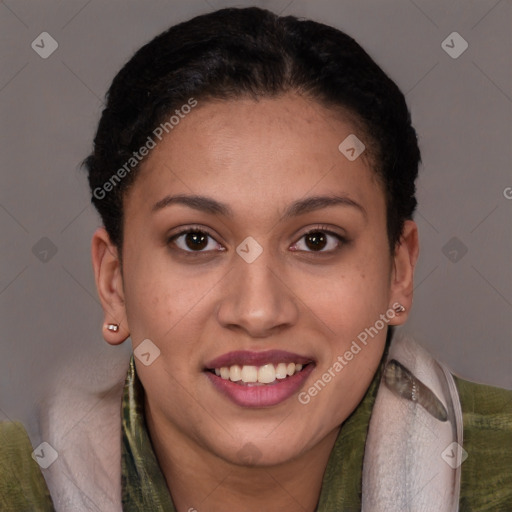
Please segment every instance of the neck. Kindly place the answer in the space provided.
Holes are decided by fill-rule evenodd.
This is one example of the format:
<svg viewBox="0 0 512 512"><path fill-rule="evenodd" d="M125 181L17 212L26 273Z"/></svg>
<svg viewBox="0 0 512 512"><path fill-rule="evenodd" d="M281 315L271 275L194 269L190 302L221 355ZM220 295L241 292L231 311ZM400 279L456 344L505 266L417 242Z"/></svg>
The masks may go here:
<svg viewBox="0 0 512 512"><path fill-rule="evenodd" d="M323 476L339 430L335 429L311 450L290 461L270 466L242 466L230 463L202 447L154 413L145 395L145 415L151 440L160 466L164 475L175 506L178 512L221 512L232 510L279 512L285 511L315 512L320 495Z"/></svg>

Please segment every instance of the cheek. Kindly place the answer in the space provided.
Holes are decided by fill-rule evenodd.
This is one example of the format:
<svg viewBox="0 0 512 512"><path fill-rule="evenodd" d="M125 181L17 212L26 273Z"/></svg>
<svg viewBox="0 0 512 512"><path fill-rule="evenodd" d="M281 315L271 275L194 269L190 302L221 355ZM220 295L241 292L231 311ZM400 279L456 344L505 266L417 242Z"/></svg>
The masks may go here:
<svg viewBox="0 0 512 512"><path fill-rule="evenodd" d="M346 419L350 415L360 402L368 389L377 369L383 353L385 342L385 336L378 337L372 340L371 345L365 346L361 345L361 352L355 355L352 360L347 362L347 364L342 371L341 379L333 386L332 394L328 401L333 424L338 424Z"/></svg>
<svg viewBox="0 0 512 512"><path fill-rule="evenodd" d="M126 262L124 291L126 311L132 339L135 345L144 338L149 338L164 351L176 344L174 340L178 339L180 346L191 346L199 337L199 326L211 312L206 310L209 306L208 293L214 290L215 284L219 282L219 276L214 272L195 273L185 274L183 268L170 264L170 259L155 252Z"/></svg>
<svg viewBox="0 0 512 512"><path fill-rule="evenodd" d="M331 316L329 320L336 334L331 339L331 357L327 367L331 367L336 360L343 368L337 375L337 384L332 388L331 404L337 404L333 409L333 419L337 420L342 411L349 414L362 398L370 383L381 359L384 348L390 317L389 312L389 259L371 257L361 260L354 268L349 277L341 281L337 299L331 307Z"/></svg>
<svg viewBox="0 0 512 512"><path fill-rule="evenodd" d="M383 258L354 258L352 262L345 265L341 265L330 274L317 281L318 285L311 287L311 278L306 277L297 284L300 288L302 297L307 298L305 301L319 318L333 331L332 336L339 335L344 340L351 336L356 336L361 330L374 324L388 308L389 292L389 275L388 262Z"/></svg>
<svg viewBox="0 0 512 512"><path fill-rule="evenodd" d="M178 314L179 301L173 298L171 290L175 290L178 298L181 291L176 290L177 282L173 277L173 273L166 271L165 267L154 254L146 254L132 247L130 252L126 251L127 257L124 263L124 291L126 312L133 342L137 344L140 338L146 338L155 339L161 337L161 332L165 323L170 328L173 320Z"/></svg>

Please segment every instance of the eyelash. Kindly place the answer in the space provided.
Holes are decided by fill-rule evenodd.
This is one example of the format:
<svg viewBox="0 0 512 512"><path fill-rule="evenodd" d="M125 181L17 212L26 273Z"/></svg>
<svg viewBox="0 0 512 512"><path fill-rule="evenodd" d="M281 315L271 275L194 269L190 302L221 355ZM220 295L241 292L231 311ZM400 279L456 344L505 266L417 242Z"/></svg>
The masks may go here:
<svg viewBox="0 0 512 512"><path fill-rule="evenodd" d="M345 237L331 230L326 226L325 226L320 225L314 228L313 228L302 234L299 240L308 235L313 233L317 233L319 232L327 234L334 237L335 238L342 244L344 244L348 243L348 239ZM312 252L317 252L315 251L309 251ZM331 252L333 251L329 251L327 252Z"/></svg>
<svg viewBox="0 0 512 512"><path fill-rule="evenodd" d="M343 236L331 230L325 226L320 225L302 234L296 243L308 235L320 232L335 237L342 246L348 243L350 241ZM168 238L167 245L172 243L181 236L191 233L196 233L205 235L216 241L213 235L207 230L198 226L190 226L185 229L176 234L175 234ZM196 257L212 252L203 250L197 251L185 250L178 247L178 249L188 257ZM298 252L304 252L312 254L331 254L340 250L341 246L339 246L333 250L325 251L322 250L318 251L309 251L295 250Z"/></svg>

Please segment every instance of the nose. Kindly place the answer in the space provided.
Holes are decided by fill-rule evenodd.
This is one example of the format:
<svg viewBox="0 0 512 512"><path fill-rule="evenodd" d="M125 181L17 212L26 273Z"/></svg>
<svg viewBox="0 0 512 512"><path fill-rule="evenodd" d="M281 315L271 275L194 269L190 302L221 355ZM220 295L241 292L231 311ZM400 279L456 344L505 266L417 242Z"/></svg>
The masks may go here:
<svg viewBox="0 0 512 512"><path fill-rule="evenodd" d="M247 263L237 256L238 260L234 262L235 267L229 274L229 280L217 311L217 319L224 328L243 331L248 335L255 338L262 338L270 336L284 329L295 325L299 316L298 300L286 279L285 274L265 256L264 252L259 258L251 263Z"/></svg>

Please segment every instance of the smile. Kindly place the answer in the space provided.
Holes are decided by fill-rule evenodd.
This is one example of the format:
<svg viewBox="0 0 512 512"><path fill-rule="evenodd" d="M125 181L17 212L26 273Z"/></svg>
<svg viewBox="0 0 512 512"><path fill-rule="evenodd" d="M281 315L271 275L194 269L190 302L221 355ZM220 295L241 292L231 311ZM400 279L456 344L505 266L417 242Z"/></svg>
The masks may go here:
<svg viewBox="0 0 512 512"><path fill-rule="evenodd" d="M314 361L310 358L282 351L250 352L246 351L239 351L226 354L210 362L204 372L214 388L237 405L244 407L267 407L279 404L298 392L316 365Z"/></svg>
<svg viewBox="0 0 512 512"><path fill-rule="evenodd" d="M303 365L298 363L287 363L281 362L276 365L269 363L259 367L250 365L235 365L228 367L215 368L214 373L222 379L249 385L252 384L270 384L278 380L282 380L292 376L302 370Z"/></svg>

